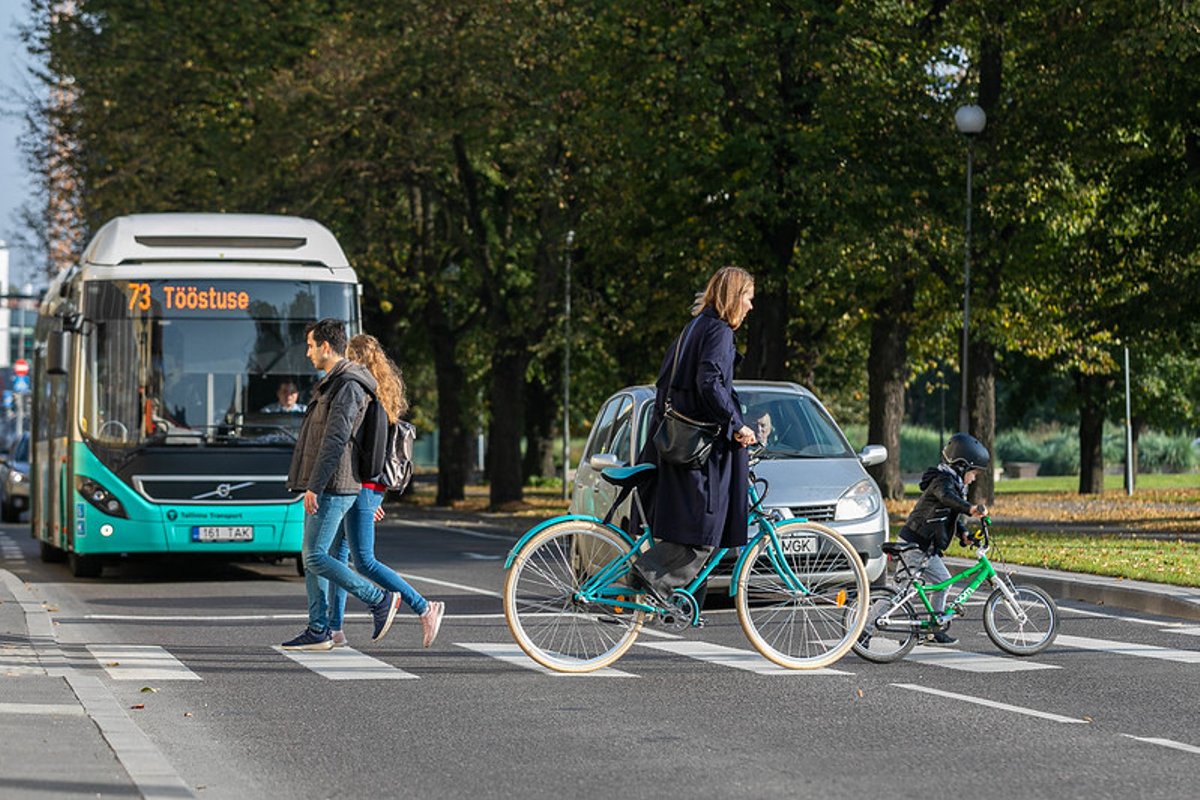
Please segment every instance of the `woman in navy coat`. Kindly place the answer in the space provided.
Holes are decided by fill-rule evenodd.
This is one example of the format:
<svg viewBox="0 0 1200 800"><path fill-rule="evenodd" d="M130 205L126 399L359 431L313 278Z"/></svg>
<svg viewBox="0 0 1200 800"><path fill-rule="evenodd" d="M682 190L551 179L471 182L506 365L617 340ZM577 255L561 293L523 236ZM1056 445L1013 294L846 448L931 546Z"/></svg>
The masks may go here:
<svg viewBox="0 0 1200 800"><path fill-rule="evenodd" d="M645 453L659 468L651 508L655 545L637 559L632 571L635 586L650 589L665 599L672 589L688 585L716 547L739 547L747 541L748 495L748 461L746 447L756 441L754 431L746 425L732 381L735 363L739 360L732 337L752 307L754 278L742 268L727 266L718 270L710 279L701 299L693 309L693 319L680 335L683 339L673 384L671 380L678 338L668 348L658 376L654 419L649 430L657 430L669 393L671 406L686 417L717 425L720 433L707 461L698 470L661 462L650 442Z"/></svg>

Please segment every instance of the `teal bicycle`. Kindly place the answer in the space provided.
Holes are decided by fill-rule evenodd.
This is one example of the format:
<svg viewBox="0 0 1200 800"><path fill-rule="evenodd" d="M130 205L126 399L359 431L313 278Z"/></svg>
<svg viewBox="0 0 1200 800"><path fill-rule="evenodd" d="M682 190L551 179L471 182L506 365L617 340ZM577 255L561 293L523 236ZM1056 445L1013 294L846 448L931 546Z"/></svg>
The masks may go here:
<svg viewBox="0 0 1200 800"><path fill-rule="evenodd" d="M572 514L551 519L529 530L508 553L503 600L506 622L519 647L536 662L557 672L586 673L612 664L632 646L647 619L680 629L703 625L696 593L726 556L736 556L728 592L735 597L739 623L752 645L767 659L786 668L802 670L826 667L849 651L862 632L865 617L856 606L869 595L869 581L860 556L840 534L827 527L762 509L767 483L751 475L749 520L752 539L738 550L716 549L694 581L661 604L627 585L630 562L651 545L652 529L644 524L636 539L611 521L616 510L631 493L643 521L646 517L636 490L654 475L653 464L603 469L603 479L621 490L604 518Z"/></svg>
<svg viewBox="0 0 1200 800"><path fill-rule="evenodd" d="M903 659L923 637L943 629L954 617L964 614L966 601L987 581L994 588L984 604L983 621L986 634L999 649L1016 656L1031 656L1048 648L1057 636L1059 617L1056 604L1049 594L1035 586L1013 584L1008 575L997 572L987 555L991 547L990 518L984 514L980 530L971 535L976 548L976 564L943 582L927 585L921 580L925 560L911 571L903 560L897 560L898 587L889 586L873 588L863 634L853 647L856 654L870 662L887 663ZM934 609L929 596L964 581L969 581L940 616ZM906 542L885 542L881 549L894 559L904 552L918 549L918 545ZM921 609L914 607L913 600L919 601Z"/></svg>

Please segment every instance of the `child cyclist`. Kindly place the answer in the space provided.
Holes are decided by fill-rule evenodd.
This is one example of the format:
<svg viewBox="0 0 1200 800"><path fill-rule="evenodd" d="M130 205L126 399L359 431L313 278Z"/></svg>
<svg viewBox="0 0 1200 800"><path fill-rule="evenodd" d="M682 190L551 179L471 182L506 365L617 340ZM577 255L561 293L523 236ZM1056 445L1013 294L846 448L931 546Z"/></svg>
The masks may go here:
<svg viewBox="0 0 1200 800"><path fill-rule="evenodd" d="M899 533L900 540L920 545L920 549L907 551L901 554L904 565L914 574L923 567L923 580L927 583L938 583L950 579L950 574L941 557L956 534L962 546L968 546L965 523L961 519L962 514L980 517L987 513L984 505L973 505L966 499L967 488L990 462L990 454L983 444L969 434L960 432L953 435L943 450L941 463L926 470L919 483L922 494ZM954 645L959 641L948 633L949 622L934 632L928 643L942 645ZM931 602L939 617L944 613L948 592L944 590L932 594Z"/></svg>

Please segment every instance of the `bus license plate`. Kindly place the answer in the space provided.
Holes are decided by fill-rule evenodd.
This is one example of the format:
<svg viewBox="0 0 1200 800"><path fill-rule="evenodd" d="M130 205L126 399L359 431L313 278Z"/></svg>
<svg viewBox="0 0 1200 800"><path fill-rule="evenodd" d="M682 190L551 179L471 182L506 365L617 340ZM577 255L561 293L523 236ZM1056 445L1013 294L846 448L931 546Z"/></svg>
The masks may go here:
<svg viewBox="0 0 1200 800"><path fill-rule="evenodd" d="M197 526L192 528L192 541L197 542L253 541L253 526Z"/></svg>
<svg viewBox="0 0 1200 800"><path fill-rule="evenodd" d="M817 537L810 535L797 535L781 538L780 542L783 553L789 555L813 555L817 553Z"/></svg>

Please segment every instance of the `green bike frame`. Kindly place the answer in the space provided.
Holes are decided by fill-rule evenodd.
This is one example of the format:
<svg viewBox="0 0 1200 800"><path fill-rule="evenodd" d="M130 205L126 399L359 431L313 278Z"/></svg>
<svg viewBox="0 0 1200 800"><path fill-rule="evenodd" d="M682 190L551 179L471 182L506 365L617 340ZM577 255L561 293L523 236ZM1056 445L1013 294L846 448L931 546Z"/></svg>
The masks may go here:
<svg viewBox="0 0 1200 800"><path fill-rule="evenodd" d="M984 552L977 552L977 564L939 583L926 585L918 579L913 581L910 590L902 600L906 601L915 596L919 597L929 618L920 621L920 628L928 628L932 619L939 623L947 621L956 614L962 614L964 605L980 586L994 578L997 574ZM946 611L939 617L930 600L929 595L941 591L948 590L951 586L970 578L970 582L947 607ZM900 604L893 602L893 607Z"/></svg>

